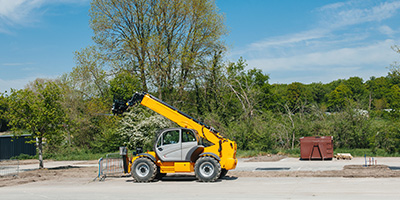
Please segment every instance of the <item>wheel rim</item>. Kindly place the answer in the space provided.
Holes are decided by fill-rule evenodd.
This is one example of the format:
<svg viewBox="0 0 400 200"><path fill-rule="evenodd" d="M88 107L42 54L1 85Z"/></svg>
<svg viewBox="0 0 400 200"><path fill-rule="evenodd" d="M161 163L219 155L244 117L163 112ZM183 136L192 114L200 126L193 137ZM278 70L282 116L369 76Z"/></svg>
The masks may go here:
<svg viewBox="0 0 400 200"><path fill-rule="evenodd" d="M213 175L214 171L214 165L213 167L212 163L208 162L205 162L201 164L200 167L200 174L201 172L202 176L207 177L209 177Z"/></svg>
<svg viewBox="0 0 400 200"><path fill-rule="evenodd" d="M137 175L141 177L146 177L149 173L150 169L149 165L145 163L143 163L139 164L136 168L136 170L135 170Z"/></svg>

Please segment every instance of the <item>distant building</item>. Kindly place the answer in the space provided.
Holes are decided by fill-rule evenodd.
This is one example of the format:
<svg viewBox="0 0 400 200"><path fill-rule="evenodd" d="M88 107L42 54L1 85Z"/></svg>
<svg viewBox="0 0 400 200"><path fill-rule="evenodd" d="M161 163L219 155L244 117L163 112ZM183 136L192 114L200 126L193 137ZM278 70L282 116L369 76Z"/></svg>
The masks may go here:
<svg viewBox="0 0 400 200"><path fill-rule="evenodd" d="M25 142L31 141L30 135L23 135L16 137L14 137L10 135L3 135L5 136L0 136L0 160L5 159L10 159L11 157L18 156L22 154L32 155L30 156L36 155L36 147L34 143L27 143Z"/></svg>

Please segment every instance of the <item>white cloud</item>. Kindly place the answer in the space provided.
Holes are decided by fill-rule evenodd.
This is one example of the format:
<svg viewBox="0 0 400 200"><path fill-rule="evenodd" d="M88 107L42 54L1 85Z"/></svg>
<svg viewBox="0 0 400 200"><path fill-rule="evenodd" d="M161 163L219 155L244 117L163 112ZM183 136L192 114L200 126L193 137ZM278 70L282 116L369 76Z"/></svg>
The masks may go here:
<svg viewBox="0 0 400 200"><path fill-rule="evenodd" d="M397 13L400 8L400 1L387 2L381 3L377 5L370 5L375 2L367 1L351 1L341 4L333 4L322 7L319 11L324 17L320 18L322 19L320 23L326 26L333 28L340 28L346 26L360 24L367 22L378 22L389 18L393 16Z"/></svg>
<svg viewBox="0 0 400 200"><path fill-rule="evenodd" d="M383 25L379 27L378 30L380 32L383 34L390 36L391 36L397 32L393 30L393 29L386 25Z"/></svg>
<svg viewBox="0 0 400 200"><path fill-rule="evenodd" d="M0 32L9 32L9 27L20 26L24 26L34 21L37 17L34 11L40 7L45 2L42 0L0 0Z"/></svg>
<svg viewBox="0 0 400 200"><path fill-rule="evenodd" d="M337 3L329 4L322 7L318 9L320 11L318 12L323 12L328 10L332 10L336 9L341 8L344 6L346 6L346 4L350 3L348 2L339 2Z"/></svg>
<svg viewBox="0 0 400 200"><path fill-rule="evenodd" d="M325 30L319 29L313 29L315 30L311 30L303 32L292 34L294 35L282 36L273 38L269 38L262 41L256 42L253 43L249 45L249 50L254 50L271 47L276 46L289 45L295 43L317 39L321 38L326 37L327 32Z"/></svg>
<svg viewBox="0 0 400 200"><path fill-rule="evenodd" d="M350 48L341 48L323 52L316 52L305 54L301 54L289 57L284 57L268 59L261 59L249 60L249 64L259 64L263 63L262 68L266 70L278 70L282 69L295 70L301 70L316 69L321 66L336 66L340 67L347 66L356 66L375 63L387 63L388 59L392 59L397 55L390 47L396 43L392 40L387 40L373 45Z"/></svg>
<svg viewBox="0 0 400 200"><path fill-rule="evenodd" d="M0 65L5 66L17 66L30 65L34 63L30 62L24 62L26 63L20 62L22 63L4 63L0 64Z"/></svg>
<svg viewBox="0 0 400 200"><path fill-rule="evenodd" d="M10 89L21 89L25 88L25 87L29 82L33 81L38 77L28 77L26 78L18 79L8 80L0 79L0 93L4 93L5 91L10 92Z"/></svg>
<svg viewBox="0 0 400 200"><path fill-rule="evenodd" d="M373 75L372 72L376 73L375 76L381 75L385 68L389 66L398 56L390 47L397 42L393 40L387 40L366 46L362 46L351 48L339 48L327 51L320 51L303 54L299 54L287 57L266 58L252 59L247 61L250 67L254 67L262 69L265 73L272 73L272 77L275 73L287 73L288 75L299 72L308 73L308 75L321 73L325 74L325 78L318 79L316 76L313 81L323 81L328 79L332 81L334 77L344 78L343 75L352 76L366 76L361 78L366 79ZM375 66L372 68L367 68L372 65ZM381 74L376 72L381 71ZM311 80L306 81L311 83ZM305 80L303 76L302 80Z"/></svg>
<svg viewBox="0 0 400 200"><path fill-rule="evenodd" d="M31 24L40 20L40 18L45 12L44 6L52 4L79 4L83 5L88 3L89 0L0 0L0 32L6 33L10 33L11 28L21 26L26 26Z"/></svg>

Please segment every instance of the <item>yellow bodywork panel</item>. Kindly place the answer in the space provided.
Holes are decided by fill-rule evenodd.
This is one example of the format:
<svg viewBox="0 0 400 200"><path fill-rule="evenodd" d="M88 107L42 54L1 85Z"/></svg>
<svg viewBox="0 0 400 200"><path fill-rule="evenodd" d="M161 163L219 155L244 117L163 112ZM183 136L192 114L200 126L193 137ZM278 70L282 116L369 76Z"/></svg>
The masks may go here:
<svg viewBox="0 0 400 200"><path fill-rule="evenodd" d="M193 172L194 170L194 163L188 162L162 162L162 161L157 159L156 165L160 167L160 172L163 173L167 173L186 172ZM149 157L147 156L150 155L152 155L155 159L156 157L155 152L151 151L152 152L147 152L144 154L149 154L148 155L144 155L134 156L129 164L128 173L130 173L132 165L132 164L137 158L144 157Z"/></svg>
<svg viewBox="0 0 400 200"><path fill-rule="evenodd" d="M158 163L157 164L160 168L160 172L163 173L168 173L185 172L193 172L194 170L194 163L188 162L161 162L160 160L156 162Z"/></svg>

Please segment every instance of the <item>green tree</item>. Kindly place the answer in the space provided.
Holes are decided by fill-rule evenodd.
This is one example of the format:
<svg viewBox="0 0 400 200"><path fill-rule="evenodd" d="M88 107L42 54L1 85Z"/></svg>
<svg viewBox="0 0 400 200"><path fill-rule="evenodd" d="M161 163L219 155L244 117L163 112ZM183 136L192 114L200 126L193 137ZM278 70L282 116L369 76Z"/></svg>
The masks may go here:
<svg viewBox="0 0 400 200"><path fill-rule="evenodd" d="M390 83L388 78L386 77L380 77L378 78L372 77L366 82L366 86L369 94L369 106L370 110L372 107L372 105L375 109L380 110L388 107L386 104L388 95L390 92Z"/></svg>
<svg viewBox="0 0 400 200"><path fill-rule="evenodd" d="M261 111L261 107L269 104L270 90L270 86L268 82L269 76L265 74L259 69L255 69L245 70L247 66L246 62L241 58L235 63L230 63L227 67L227 71L226 84L230 90L230 95L236 97L236 101L240 102L242 112L242 116L245 119L251 118L255 115L257 111Z"/></svg>
<svg viewBox="0 0 400 200"><path fill-rule="evenodd" d="M399 85L400 83L400 66L398 62L394 62L390 67L390 70L387 77L391 83L391 84L395 84ZM396 45L392 46L392 48L395 52L396 52L400 54L400 47Z"/></svg>
<svg viewBox="0 0 400 200"><path fill-rule="evenodd" d="M223 22L223 16L219 13L214 1L210 0L199 1L195 0L124 0L120 1L104 0L94 0L91 4L90 14L91 18L90 23L95 34L93 38L96 43L110 59L118 58L127 62L134 63L140 79L142 89L147 92L149 88L158 93L158 97L163 99L179 97L181 95L173 95L175 89L180 94L190 85L199 68L197 64L202 60L212 59L212 54L223 45L220 39L226 32ZM168 96L163 98L163 94Z"/></svg>
<svg viewBox="0 0 400 200"><path fill-rule="evenodd" d="M388 100L389 106L392 110L393 109L398 112L400 109L400 87L397 85L393 85L391 88L390 92L388 96Z"/></svg>
<svg viewBox="0 0 400 200"><path fill-rule="evenodd" d="M327 93L331 92L327 87L327 86L321 83L312 83L308 85L307 85L306 89L307 89L310 96L308 98L310 102L314 102L318 104L323 104L327 102L326 97Z"/></svg>
<svg viewBox="0 0 400 200"><path fill-rule="evenodd" d="M120 72L116 74L114 78L109 81L111 94L113 95L114 99L127 101L128 100L132 97L135 91L141 91L140 86L140 84L138 78L133 75L129 72L125 70L121 70Z"/></svg>
<svg viewBox="0 0 400 200"><path fill-rule="evenodd" d="M108 116L111 112L112 98L110 90L110 70L105 70L108 66L107 60L100 52L98 48L94 46L90 46L79 51L75 52L76 67L74 67L72 72L63 75L60 79L60 85L63 89L64 100L62 105L67 115L68 121L63 125L68 134L68 144L77 146L82 148L92 148L102 146L96 143L107 133L114 133L108 129L114 127L113 122L116 117Z"/></svg>
<svg viewBox="0 0 400 200"><path fill-rule="evenodd" d="M386 125L379 133L381 138L382 138L380 142L381 147L385 149L387 153L399 153L400 151L400 123L397 121L392 121Z"/></svg>
<svg viewBox="0 0 400 200"><path fill-rule="evenodd" d="M270 109L275 111L278 112L285 112L284 106L286 102L286 96L285 96L287 89L287 84L272 84L271 87L271 104Z"/></svg>
<svg viewBox="0 0 400 200"><path fill-rule="evenodd" d="M293 82L287 86L287 89L285 97L286 103L288 107L288 108L292 110L292 112L299 111L304 111L304 107L308 102L308 98L310 98L312 94L307 94L308 92L304 84L297 82Z"/></svg>
<svg viewBox="0 0 400 200"><path fill-rule="evenodd" d="M352 99L355 101L359 102L367 100L366 95L367 97L367 91L362 78L356 77L352 77L345 81L345 85L349 87L352 93Z"/></svg>
<svg viewBox="0 0 400 200"><path fill-rule="evenodd" d="M7 114L5 114L8 109L7 97L2 93L0 93L0 132L2 132L8 130L8 125L7 127L8 121L6 115Z"/></svg>
<svg viewBox="0 0 400 200"><path fill-rule="evenodd" d="M62 136L63 124L65 120L65 114L60 103L62 99L61 93L62 95L61 89L58 85L51 81L47 81L42 84L38 79L32 84L33 88L30 89L12 90L10 96L8 96L9 109L6 113L9 123L12 128L13 132L17 135L27 131L32 134L32 143L36 141L39 157L39 168L43 168L43 141L45 140L47 144L51 145L60 140L58 139Z"/></svg>
<svg viewBox="0 0 400 200"><path fill-rule="evenodd" d="M349 106L340 112L338 112L330 117L331 125L331 135L333 135L335 139L335 146L343 148L370 148L370 139L376 132L372 126L371 119L367 116L358 110L351 106Z"/></svg>
<svg viewBox="0 0 400 200"><path fill-rule="evenodd" d="M82 93L82 96L87 99L92 98L96 98L100 97L103 98L107 98L109 86L108 83L108 76L105 69L105 64L104 60L99 52L95 46L91 46L75 52L75 59L77 66L73 68L73 71L67 76L65 80L69 85L69 86Z"/></svg>
<svg viewBox="0 0 400 200"><path fill-rule="evenodd" d="M335 88L332 92L328 94L328 104L330 109L333 110L340 110L344 108L349 105L352 100L351 98L352 94L352 93L349 87L343 84L341 84Z"/></svg>

